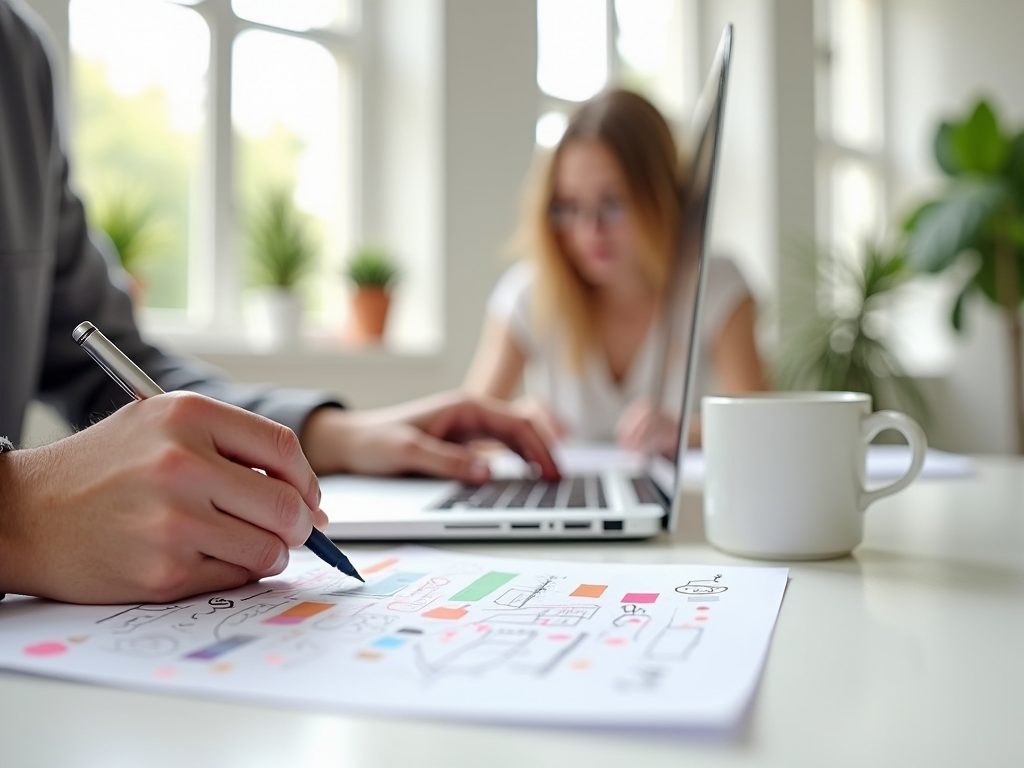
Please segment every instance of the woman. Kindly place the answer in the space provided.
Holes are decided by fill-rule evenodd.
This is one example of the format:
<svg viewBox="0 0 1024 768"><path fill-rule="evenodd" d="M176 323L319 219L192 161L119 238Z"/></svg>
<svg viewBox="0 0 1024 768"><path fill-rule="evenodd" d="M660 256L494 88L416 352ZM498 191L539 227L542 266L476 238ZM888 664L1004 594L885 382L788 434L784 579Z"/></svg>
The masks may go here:
<svg viewBox="0 0 1024 768"><path fill-rule="evenodd" d="M666 331L662 310L667 298L681 227L678 153L670 127L655 107L639 95L618 88L586 102L572 118L560 142L538 174L521 224L518 243L527 256L504 273L491 297L482 338L464 386L471 392L512 399L526 376L528 396L519 405L551 439L618 442L631 450L651 445L667 455L675 454L686 351L677 340L671 345L663 398L657 405L648 401L661 367L659 340ZM754 337L756 307L736 267L724 258L710 259L700 340L702 368L713 372L719 393L764 389L764 376ZM678 307L681 318L690 310Z"/></svg>

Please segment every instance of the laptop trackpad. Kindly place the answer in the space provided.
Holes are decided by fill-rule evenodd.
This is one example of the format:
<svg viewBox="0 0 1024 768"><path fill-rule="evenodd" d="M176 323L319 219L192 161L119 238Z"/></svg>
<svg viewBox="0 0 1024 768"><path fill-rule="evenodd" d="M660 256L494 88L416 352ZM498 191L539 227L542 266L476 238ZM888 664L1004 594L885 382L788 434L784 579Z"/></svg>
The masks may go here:
<svg viewBox="0 0 1024 768"><path fill-rule="evenodd" d="M420 478L379 478L350 475L332 475L319 478L322 495L321 506L332 522L375 519L381 520L392 514L406 516L434 506L449 496L460 485L454 481Z"/></svg>

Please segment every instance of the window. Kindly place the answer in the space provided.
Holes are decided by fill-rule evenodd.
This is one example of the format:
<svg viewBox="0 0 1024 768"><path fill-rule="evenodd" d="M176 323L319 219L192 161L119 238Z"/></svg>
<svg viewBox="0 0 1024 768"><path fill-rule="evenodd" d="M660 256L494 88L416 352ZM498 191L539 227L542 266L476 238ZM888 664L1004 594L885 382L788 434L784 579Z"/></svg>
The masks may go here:
<svg viewBox="0 0 1024 768"><path fill-rule="evenodd" d="M307 220L320 248L312 276L302 285L312 325L325 330L342 322L340 261L353 242L352 200L358 180L353 155L359 15L358 0L97 0L69 0L71 87L76 186L98 219L133 213L147 220L146 252L135 269L143 286L145 317L150 324L187 321L191 329L231 335L240 331L244 290L251 282L245 229L261 199L272 190L284 188Z"/></svg>
<svg viewBox="0 0 1024 768"><path fill-rule="evenodd" d="M566 126L568 115L577 103L592 97L609 85L616 84L639 91L652 100L670 119L683 120L695 98L696 47L689 36L697 28L694 22L695 4L684 0L646 0L642 3L629 0L537 0L538 46L537 79L543 98L536 134L538 145L552 147L558 142Z"/></svg>
<svg viewBox="0 0 1024 768"><path fill-rule="evenodd" d="M818 136L818 196L817 229L824 241L838 257L851 258L860 252L865 241L879 239L884 233L884 194L881 65L881 24L878 0L817 0L814 11L818 51L818 69L816 73L816 132Z"/></svg>

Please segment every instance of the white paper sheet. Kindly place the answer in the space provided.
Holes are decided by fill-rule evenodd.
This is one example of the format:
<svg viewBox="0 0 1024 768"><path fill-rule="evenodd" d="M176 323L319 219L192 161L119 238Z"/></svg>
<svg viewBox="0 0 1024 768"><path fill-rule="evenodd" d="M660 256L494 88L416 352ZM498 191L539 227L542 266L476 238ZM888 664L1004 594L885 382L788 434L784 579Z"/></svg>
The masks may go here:
<svg viewBox="0 0 1024 768"><path fill-rule="evenodd" d="M761 672L788 577L787 568L577 563L468 556L414 546L352 559L369 582L364 586L330 569L306 551L296 551L284 575L233 591L207 595L170 605L75 606L22 598L0 602L0 667L117 686L360 713L396 714L512 723L638 728L723 729L735 727L747 708Z"/></svg>
<svg viewBox="0 0 1024 768"><path fill-rule="evenodd" d="M910 465L911 453L908 446L897 444L868 445L866 465L866 476L870 481L892 480L902 475ZM969 477L975 473L976 467L973 457L928 448L920 478L948 478ZM699 480L703 478L705 465L702 452L698 450L689 450L684 461L684 476L688 479Z"/></svg>
<svg viewBox="0 0 1024 768"><path fill-rule="evenodd" d="M582 474L623 467L639 472L644 468L644 456L610 444L566 444L555 448L555 457L564 474ZM909 467L911 458L909 447L901 444L873 444L868 447L866 472L868 480L875 481L896 479ZM973 457L929 448L920 478L956 478L973 476L977 470ZM510 452L499 452L491 458L492 470L501 475L518 475L526 471L526 465L518 456ZM684 460L684 477L688 480L699 481L703 479L705 469L703 453L698 449L689 449ZM659 458L655 459L663 464L655 468L662 471L669 463ZM672 471L670 466L668 476L671 480Z"/></svg>

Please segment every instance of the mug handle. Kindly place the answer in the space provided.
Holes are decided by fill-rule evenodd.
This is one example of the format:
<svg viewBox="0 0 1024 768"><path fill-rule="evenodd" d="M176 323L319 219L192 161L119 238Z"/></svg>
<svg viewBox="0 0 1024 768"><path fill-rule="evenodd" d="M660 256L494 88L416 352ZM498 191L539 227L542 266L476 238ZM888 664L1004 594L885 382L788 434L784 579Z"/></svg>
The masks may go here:
<svg viewBox="0 0 1024 768"><path fill-rule="evenodd" d="M860 497L860 510L864 511L869 505L881 498L897 492L908 486L921 472L925 459L927 447L927 439L921 426L912 418L900 412L889 410L884 410L871 413L862 420L862 435L866 442L870 442L876 435L885 430L892 429L901 433L907 441L912 451L912 459L908 470L896 481L873 490L862 489Z"/></svg>

